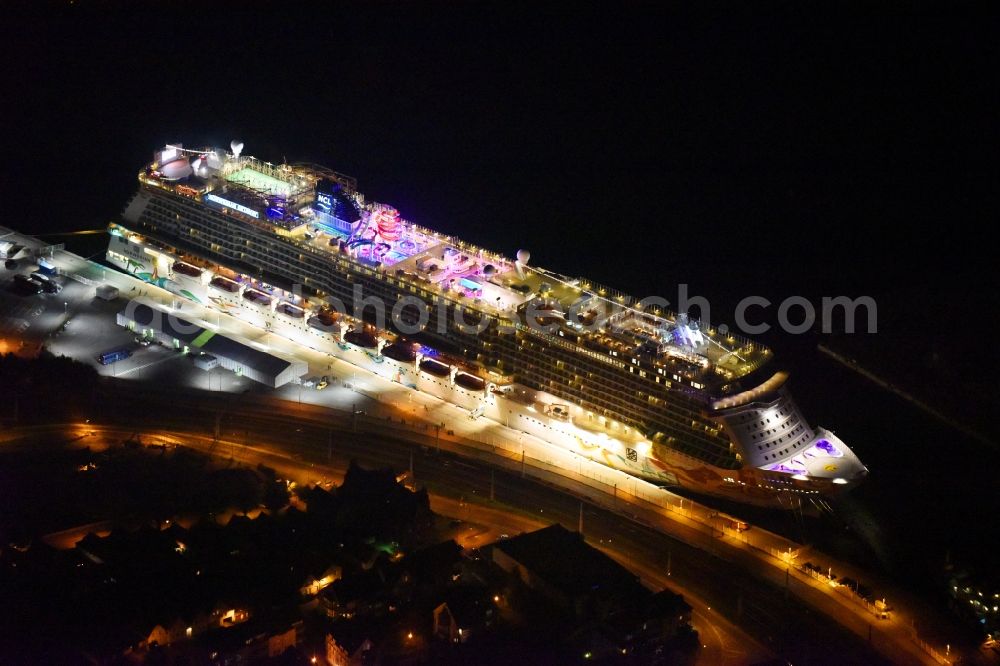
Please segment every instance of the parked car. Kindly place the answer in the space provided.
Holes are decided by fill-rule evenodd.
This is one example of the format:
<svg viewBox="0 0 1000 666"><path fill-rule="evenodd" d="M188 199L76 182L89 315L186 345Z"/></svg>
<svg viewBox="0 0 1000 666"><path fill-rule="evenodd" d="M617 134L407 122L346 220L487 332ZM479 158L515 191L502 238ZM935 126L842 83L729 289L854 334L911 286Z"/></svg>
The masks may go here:
<svg viewBox="0 0 1000 666"><path fill-rule="evenodd" d="M48 275L40 271L32 272L29 278L41 285L43 289L46 293L58 293L62 287L48 276Z"/></svg>
<svg viewBox="0 0 1000 666"><path fill-rule="evenodd" d="M15 288L18 292L26 295L37 294L41 293L42 289L42 285L35 281L21 274L14 275L14 284Z"/></svg>

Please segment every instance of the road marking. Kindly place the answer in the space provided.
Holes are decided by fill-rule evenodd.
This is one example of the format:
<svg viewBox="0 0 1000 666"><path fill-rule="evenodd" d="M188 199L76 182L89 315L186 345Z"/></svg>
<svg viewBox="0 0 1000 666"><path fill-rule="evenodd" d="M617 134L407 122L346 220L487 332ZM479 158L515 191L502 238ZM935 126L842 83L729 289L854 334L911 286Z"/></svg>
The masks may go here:
<svg viewBox="0 0 1000 666"><path fill-rule="evenodd" d="M178 355L171 354L162 358L156 359L145 364L138 366L116 373L115 377L122 377L130 373L150 367L174 359L179 358L183 355L176 354Z"/></svg>

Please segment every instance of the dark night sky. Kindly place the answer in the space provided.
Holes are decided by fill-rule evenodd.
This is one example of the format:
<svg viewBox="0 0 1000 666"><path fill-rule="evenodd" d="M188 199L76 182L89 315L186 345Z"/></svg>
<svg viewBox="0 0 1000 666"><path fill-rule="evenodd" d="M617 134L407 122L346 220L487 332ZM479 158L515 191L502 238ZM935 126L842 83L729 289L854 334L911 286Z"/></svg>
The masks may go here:
<svg viewBox="0 0 1000 666"><path fill-rule="evenodd" d="M677 281L724 302L749 294L871 294L935 299L957 293L959 313L988 295L993 249L986 235L997 219L997 16L984 5L880 9L843 4L821 13L802 2L714 5L695 11L636 2L578 10L524 5L325 4L322 11L303 4L184 4L168 11L86 2L4 20L3 224L38 232L99 226L118 213L134 187L134 171L167 141L226 146L234 136L245 140L246 152L272 161L311 159L355 176L368 196L397 205L408 218L506 252L529 247L536 263L570 274L583 274L638 294L673 294Z"/></svg>

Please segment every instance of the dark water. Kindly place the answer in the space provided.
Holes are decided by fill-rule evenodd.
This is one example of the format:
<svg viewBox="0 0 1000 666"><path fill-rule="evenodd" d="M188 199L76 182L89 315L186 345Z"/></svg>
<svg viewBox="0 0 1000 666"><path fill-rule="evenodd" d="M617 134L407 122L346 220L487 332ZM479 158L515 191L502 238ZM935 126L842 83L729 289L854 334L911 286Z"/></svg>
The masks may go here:
<svg viewBox="0 0 1000 666"><path fill-rule="evenodd" d="M865 536L882 567L904 579L940 574L946 558L975 565L981 574L991 576L996 554L983 546L990 518L1000 510L1000 495L997 489L996 447L976 441L827 358L814 352L811 363L803 357L794 385L796 395L812 421L834 429L852 446L870 469L870 479L847 496L844 509L868 518L875 524ZM835 394L824 390L829 386L837 387Z"/></svg>

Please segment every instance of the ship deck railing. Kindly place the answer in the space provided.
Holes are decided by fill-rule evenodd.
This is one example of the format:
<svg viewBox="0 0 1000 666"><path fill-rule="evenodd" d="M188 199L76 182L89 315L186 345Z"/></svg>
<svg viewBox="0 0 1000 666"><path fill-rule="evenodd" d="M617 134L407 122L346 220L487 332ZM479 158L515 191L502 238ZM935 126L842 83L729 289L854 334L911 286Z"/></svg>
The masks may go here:
<svg viewBox="0 0 1000 666"><path fill-rule="evenodd" d="M667 320L662 314L656 311L649 313L634 307L634 297L597 284L580 280L574 287L581 291L597 291L598 297L619 310L611 317L634 316L646 318L651 317ZM512 308L498 308L488 302L444 290L437 283L422 283L413 285L425 289L458 305L468 306L495 316L500 316L510 312ZM490 259L502 265L507 263L503 257L412 223L408 223L421 232L444 243L449 243L467 253L487 252ZM751 340L735 334L728 334L726 338L730 345L734 345L734 349L750 348L752 352L766 352L767 348ZM324 259L337 258L339 254L315 247L296 238L291 238L297 247ZM349 257L343 258L357 264L361 271L378 271L393 279L403 280L402 276L390 275L388 266L373 267L365 266ZM558 277L554 273L532 269L538 271L540 275L554 279ZM714 329L709 329L705 334L714 338L717 333ZM547 336L559 342L564 342L553 336ZM748 369L740 374L747 374L753 370ZM672 312L667 316L676 317ZM756 367L760 364L748 364Z"/></svg>
<svg viewBox="0 0 1000 666"><path fill-rule="evenodd" d="M499 319L506 313L510 314L510 309L499 309L484 301L468 297L459 293L446 291L435 283L422 283L417 286L456 305L472 308L486 313ZM620 360L606 356L581 345L567 342L558 336L539 331L515 320L514 324L516 329L538 336L553 344L578 353L583 353L615 367L623 369L627 364ZM349 257L342 258L356 264L359 271L371 275L380 273L388 279L412 282L389 272L390 267L382 266L376 268L355 262ZM338 258L338 254L314 246L297 238L291 238L297 247L326 260ZM748 374L760 364L747 364L740 375ZM640 311L635 311L640 315L648 315ZM754 344L747 340L746 344ZM733 341L738 339L733 335Z"/></svg>
<svg viewBox="0 0 1000 666"><path fill-rule="evenodd" d="M380 274L390 280L398 280L429 291L453 304L473 309L498 318L510 313L510 308L500 309L488 302L445 290L435 283L419 284L389 273L389 266L372 267L325 248L318 248L298 238L280 234L273 225L227 209L219 212L266 230L291 242L301 251L310 253L323 261L342 259L353 264L359 272L370 275ZM599 284L581 279L574 280L573 289L593 293L617 310L612 316L658 317L666 321L661 312L655 309L650 313L637 308L635 297ZM503 257L473 245L406 221L400 220L440 242L449 244L465 253L484 255L502 266L510 264ZM581 351L612 365L620 362L578 345L568 343L556 336L532 329L532 333L556 344L577 351ZM767 348L741 336L730 333L725 338L730 345L735 345L734 350L747 349L767 355ZM738 376L744 376L759 367L763 359L753 362L743 362L736 368L728 371ZM563 277L550 271L532 268L539 275L549 278L568 286ZM182 196L159 183L155 185L177 196ZM714 339L717 331L710 329L705 333ZM525 325L519 324L521 330L530 330Z"/></svg>

